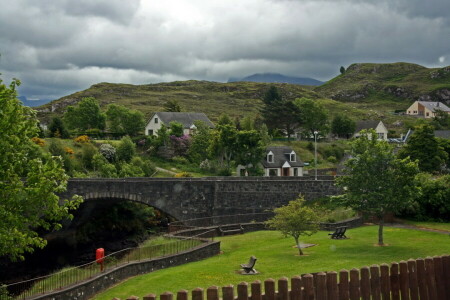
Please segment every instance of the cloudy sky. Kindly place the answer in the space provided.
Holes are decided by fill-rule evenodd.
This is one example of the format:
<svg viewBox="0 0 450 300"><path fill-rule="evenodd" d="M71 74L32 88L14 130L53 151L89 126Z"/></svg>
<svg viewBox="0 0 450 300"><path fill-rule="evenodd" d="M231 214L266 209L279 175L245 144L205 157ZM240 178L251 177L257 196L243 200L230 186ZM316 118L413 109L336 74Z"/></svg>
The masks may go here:
<svg viewBox="0 0 450 300"><path fill-rule="evenodd" d="M355 62L411 62L430 67L450 66L450 0L220 0L13 0L0 0L0 76L7 84L14 76L23 82L19 94L32 98L54 99L84 89L97 82L111 82L139 84L191 79L225 81L230 77L241 77L259 72L278 72L286 75L310 77L325 81L338 74L340 65L346 66Z"/></svg>

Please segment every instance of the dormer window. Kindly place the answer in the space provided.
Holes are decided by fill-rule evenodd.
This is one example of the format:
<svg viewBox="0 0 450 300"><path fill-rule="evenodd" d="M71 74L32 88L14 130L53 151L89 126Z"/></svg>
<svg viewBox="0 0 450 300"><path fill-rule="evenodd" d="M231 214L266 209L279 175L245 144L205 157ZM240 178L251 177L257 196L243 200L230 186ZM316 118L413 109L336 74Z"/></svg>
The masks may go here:
<svg viewBox="0 0 450 300"><path fill-rule="evenodd" d="M157 119L159 118L155 118L154 121L155 124L157 124L159 120Z"/></svg>
<svg viewBox="0 0 450 300"><path fill-rule="evenodd" d="M291 162L295 162L296 160L296 155L294 151L293 150L290 154L290 160Z"/></svg>
<svg viewBox="0 0 450 300"><path fill-rule="evenodd" d="M267 160L269 163L273 163L274 161L274 156L272 152L270 151L267 155Z"/></svg>

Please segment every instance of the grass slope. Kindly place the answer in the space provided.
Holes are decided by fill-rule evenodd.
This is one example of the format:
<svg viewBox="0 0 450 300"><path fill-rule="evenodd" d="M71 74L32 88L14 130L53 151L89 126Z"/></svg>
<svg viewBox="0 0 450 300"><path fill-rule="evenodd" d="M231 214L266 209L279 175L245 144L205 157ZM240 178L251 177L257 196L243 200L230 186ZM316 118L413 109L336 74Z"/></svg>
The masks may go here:
<svg viewBox="0 0 450 300"><path fill-rule="evenodd" d="M445 89L450 89L450 68L427 68L419 65L407 63L375 64L371 63L360 63L350 65L344 74L338 76L313 90L324 96L338 100L345 101L370 102L383 100L394 101L402 101L407 103L405 108L421 95L430 95L432 99L437 97L436 92Z"/></svg>
<svg viewBox="0 0 450 300"><path fill-rule="evenodd" d="M299 257L297 249L293 248L294 242L293 238L285 238L279 232L271 231L262 231L229 237L223 237L221 247L223 253L212 258L135 277L98 295L95 299L110 299L117 297L124 299L132 295L141 296L151 293L160 294L166 291L176 292L182 289L191 290L197 287L206 288L213 285L222 286L230 284L236 285L240 282L245 281L263 280L269 278L277 279L284 276L288 277L300 274L312 272L357 268L374 264L388 263L413 258L441 255L450 253L449 236L443 234L396 228L385 228L385 242L390 245L386 247L373 246L377 240L377 226L367 226L349 230L347 236L351 239L341 240L331 240L325 232L320 232L310 237L303 238L302 242L318 244L305 250L305 256ZM250 277L238 274L239 264L246 263L251 255L255 255L258 259L255 268L261 273Z"/></svg>

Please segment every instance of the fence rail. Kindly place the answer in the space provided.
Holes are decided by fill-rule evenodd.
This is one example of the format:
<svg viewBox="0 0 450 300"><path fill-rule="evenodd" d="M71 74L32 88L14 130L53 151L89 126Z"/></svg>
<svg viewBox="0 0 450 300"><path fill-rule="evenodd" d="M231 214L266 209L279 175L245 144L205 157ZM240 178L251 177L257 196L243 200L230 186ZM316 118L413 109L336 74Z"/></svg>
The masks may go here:
<svg viewBox="0 0 450 300"><path fill-rule="evenodd" d="M450 255L424 258L422 259L403 261L399 263L376 265L359 269L345 270L334 272L307 274L300 276L295 276L290 279L290 289L288 277L279 279L277 289L275 280L269 278L263 282L257 281L250 284L243 282L237 285L236 289L231 285L225 286L220 289L214 286L205 290L198 288L191 291L191 300L198 300L313 300L379 300L384 299L403 300L407 299L416 300L445 300L450 299ZM160 295L160 300L188 300L189 291L181 290L175 295L170 292L166 292ZM156 294L145 295L142 300L157 300ZM139 299L135 295L126 299Z"/></svg>
<svg viewBox="0 0 450 300"><path fill-rule="evenodd" d="M165 238L173 240L167 243L144 247L130 248L124 249L105 256L102 264L95 261L82 265L62 270L52 274L24 281L3 286L0 286L0 300L19 299L25 299L63 289L93 278L102 274L102 273L133 262L137 262L175 254L183 252L193 248L199 245L214 240L207 232L202 232L194 236L188 237L169 236Z"/></svg>

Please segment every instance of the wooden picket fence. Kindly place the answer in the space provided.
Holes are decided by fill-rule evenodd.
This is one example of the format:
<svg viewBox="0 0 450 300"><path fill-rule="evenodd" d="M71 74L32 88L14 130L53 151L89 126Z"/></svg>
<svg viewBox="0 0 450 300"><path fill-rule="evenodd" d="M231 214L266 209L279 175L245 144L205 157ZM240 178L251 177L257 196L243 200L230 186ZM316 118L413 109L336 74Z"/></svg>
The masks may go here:
<svg viewBox="0 0 450 300"><path fill-rule="evenodd" d="M250 284L250 294L249 291L249 284L245 282L238 284L235 292L233 285L221 287L221 297L217 286L209 287L206 291L200 288L194 289L191 293L191 300L328 300L384 300L388 299L399 300L409 299L414 300L450 300L450 255L424 258L422 259L403 261L399 263L376 265L359 269L342 270L338 273L334 272L307 274L300 276L295 276L290 279L290 290L288 278L279 279L277 289L275 280L269 278L262 283L258 280ZM176 300L188 300L189 292L181 289L176 295ZM160 300L174 300L175 295L169 292L160 295ZM141 298L145 300L156 300L156 295L150 294ZM139 299L139 297L131 296L127 300ZM116 297L112 300L121 300ZM264 295L262 292L264 286Z"/></svg>

